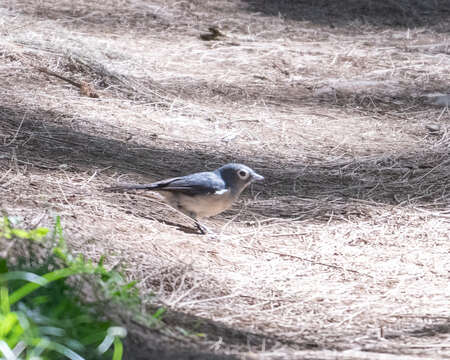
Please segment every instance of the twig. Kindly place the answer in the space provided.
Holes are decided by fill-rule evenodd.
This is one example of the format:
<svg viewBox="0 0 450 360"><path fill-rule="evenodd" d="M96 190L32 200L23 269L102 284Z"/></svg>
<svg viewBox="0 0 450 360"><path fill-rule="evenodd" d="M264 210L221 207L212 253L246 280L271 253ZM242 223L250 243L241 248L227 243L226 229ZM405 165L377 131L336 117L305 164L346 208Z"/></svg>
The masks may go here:
<svg viewBox="0 0 450 360"><path fill-rule="evenodd" d="M0 178L0 182L4 180L2 179L5 179L12 170L12 168L11 168Z"/></svg>
<svg viewBox="0 0 450 360"><path fill-rule="evenodd" d="M390 315L390 317L403 318L414 318L431 319L435 319L450 320L450 316L437 316L427 315L423 315L417 314L419 315L409 314L398 314L396 315Z"/></svg>
<svg viewBox="0 0 450 360"><path fill-rule="evenodd" d="M309 234L306 232L293 232L289 233L284 233L274 234L270 234L270 237L287 237L292 236L305 235Z"/></svg>
<svg viewBox="0 0 450 360"><path fill-rule="evenodd" d="M97 170L95 170L91 177L79 188L82 189L92 181L97 174Z"/></svg>
<svg viewBox="0 0 450 360"><path fill-rule="evenodd" d="M18 128L11 141L5 144L4 145L4 146L8 146L12 144L16 139L22 127L24 121L27 114L27 112L25 112L20 123Z"/></svg>
<svg viewBox="0 0 450 360"><path fill-rule="evenodd" d="M284 257L289 257L294 259L298 259L304 261L309 262L316 265L319 265L344 271L352 272L361 275L373 278L373 276L351 269L347 269L343 267L331 264L321 263L323 262L318 262L308 259L304 258L294 255L283 253L266 249L260 249L248 246L243 246L243 248L245 248L262 252L270 253L278 255Z"/></svg>
<svg viewBox="0 0 450 360"><path fill-rule="evenodd" d="M209 32L208 33L204 33L200 34L200 39L201 39L205 41L218 40L219 37L225 37L225 35L221 32L219 30L216 26L211 26L208 28Z"/></svg>
<svg viewBox="0 0 450 360"><path fill-rule="evenodd" d="M425 349L444 348L450 348L450 343L445 343L441 344L419 344L403 345L399 347L401 348L408 349Z"/></svg>
<svg viewBox="0 0 450 360"><path fill-rule="evenodd" d="M77 82L67 77L63 76L44 67L37 67L37 71L38 70L48 75L56 77L71 84L72 85L80 89L80 93L83 95L86 95L93 98L98 98L99 96L92 87L91 85L86 82L82 81L83 82Z"/></svg>
<svg viewBox="0 0 450 360"><path fill-rule="evenodd" d="M304 350L302 351L295 351L288 353L281 351L277 351L247 355L246 359L250 360L257 359L259 360L280 358L286 358L286 355L293 359L327 360L422 360L426 358L422 357L402 354L394 354L373 352L369 352L357 350L336 351L324 350L314 351L316 350Z"/></svg>
<svg viewBox="0 0 450 360"><path fill-rule="evenodd" d="M278 298L261 298L248 295L246 295L240 294L239 297L251 299L258 301L265 302L265 303L280 302L294 303L298 303L298 299L294 299Z"/></svg>
<svg viewBox="0 0 450 360"><path fill-rule="evenodd" d="M37 67L37 71L38 70L48 75L53 76L65 81L78 88L81 89L81 84L59 74L48 69L44 67Z"/></svg>
<svg viewBox="0 0 450 360"><path fill-rule="evenodd" d="M227 295L223 296L215 297L204 299L189 301L185 302L180 305L182 307L184 306L196 304L203 303L220 300L224 300L225 299L238 297L241 295L232 294L231 295Z"/></svg>

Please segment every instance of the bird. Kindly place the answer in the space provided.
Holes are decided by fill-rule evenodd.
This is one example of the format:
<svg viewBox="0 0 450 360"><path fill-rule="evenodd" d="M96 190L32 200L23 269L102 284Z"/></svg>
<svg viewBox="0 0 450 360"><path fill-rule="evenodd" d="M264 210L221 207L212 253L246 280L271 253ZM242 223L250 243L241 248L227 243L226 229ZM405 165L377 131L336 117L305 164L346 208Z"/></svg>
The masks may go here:
<svg viewBox="0 0 450 360"><path fill-rule="evenodd" d="M191 174L184 176L171 178L147 184L141 184L121 185L103 189L109 192L125 192L131 190L147 190L159 192L168 204L194 220L196 227L202 234L206 234L209 230L198 221L201 218L214 216L230 208L233 202L238 199L243 190L250 184L255 181L263 181L264 177L245 165L237 163L229 163L212 171L200 172Z"/></svg>

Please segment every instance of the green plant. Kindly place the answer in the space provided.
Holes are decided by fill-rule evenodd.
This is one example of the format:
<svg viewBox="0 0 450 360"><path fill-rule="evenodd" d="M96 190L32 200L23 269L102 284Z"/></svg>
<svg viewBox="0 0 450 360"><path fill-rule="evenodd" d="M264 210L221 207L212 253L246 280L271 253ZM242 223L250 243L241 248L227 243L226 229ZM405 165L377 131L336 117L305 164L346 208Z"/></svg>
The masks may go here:
<svg viewBox="0 0 450 360"><path fill-rule="evenodd" d="M139 298L133 283L126 283L118 271L108 271L101 260L98 265L86 260L81 256L73 256L68 250L63 237L61 224L58 216L53 233L49 240L53 243L45 259L40 258L31 250L26 255L0 256L0 357L9 360L41 360L67 358L74 360L91 359L109 359L118 360L122 358L123 350L122 338L126 336L126 331L123 327L117 326L97 311L95 301L88 304L79 300L81 296L86 296L81 285L87 276L95 278L95 288L99 288L106 300L113 299L121 301L138 302ZM48 238L49 229L41 228L28 231L13 227L9 219L4 217L0 224L0 238L7 242L23 242L28 246L34 246Z"/></svg>

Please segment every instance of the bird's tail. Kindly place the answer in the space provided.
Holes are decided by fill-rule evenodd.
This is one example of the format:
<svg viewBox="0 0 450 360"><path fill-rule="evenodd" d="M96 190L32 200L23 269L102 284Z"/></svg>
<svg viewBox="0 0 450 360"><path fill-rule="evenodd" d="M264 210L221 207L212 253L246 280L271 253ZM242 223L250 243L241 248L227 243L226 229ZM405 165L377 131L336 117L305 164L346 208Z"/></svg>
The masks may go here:
<svg viewBox="0 0 450 360"><path fill-rule="evenodd" d="M126 192L132 190L150 190L154 189L158 187L156 184L131 184L127 185L122 185L111 187L104 188L103 191L108 192Z"/></svg>

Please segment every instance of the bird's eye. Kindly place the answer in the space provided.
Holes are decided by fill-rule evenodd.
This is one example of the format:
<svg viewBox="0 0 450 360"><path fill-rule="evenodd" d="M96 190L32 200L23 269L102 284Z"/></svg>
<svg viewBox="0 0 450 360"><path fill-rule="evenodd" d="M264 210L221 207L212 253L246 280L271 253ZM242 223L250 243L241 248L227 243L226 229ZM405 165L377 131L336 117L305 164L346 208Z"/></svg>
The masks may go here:
<svg viewBox="0 0 450 360"><path fill-rule="evenodd" d="M238 172L238 176L242 179L244 180L248 178L249 174L250 173L245 170L239 170Z"/></svg>

